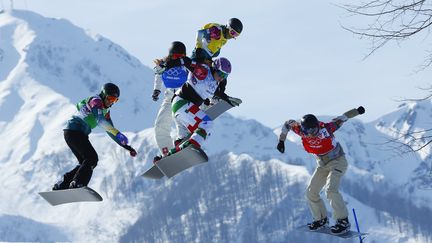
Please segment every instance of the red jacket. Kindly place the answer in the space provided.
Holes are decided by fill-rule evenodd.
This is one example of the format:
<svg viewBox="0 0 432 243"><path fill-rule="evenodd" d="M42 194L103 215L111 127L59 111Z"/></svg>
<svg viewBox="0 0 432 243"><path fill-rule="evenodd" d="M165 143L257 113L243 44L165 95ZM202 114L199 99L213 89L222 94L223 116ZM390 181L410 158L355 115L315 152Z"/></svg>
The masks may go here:
<svg viewBox="0 0 432 243"><path fill-rule="evenodd" d="M317 136L313 137L309 137L302 132L299 124L298 123L291 125L291 129L302 138L302 142L305 149L308 153L319 155L323 155L328 153L336 147L338 143L335 138L333 134L338 128L338 126L335 122L331 122L327 123L319 122L320 129Z"/></svg>

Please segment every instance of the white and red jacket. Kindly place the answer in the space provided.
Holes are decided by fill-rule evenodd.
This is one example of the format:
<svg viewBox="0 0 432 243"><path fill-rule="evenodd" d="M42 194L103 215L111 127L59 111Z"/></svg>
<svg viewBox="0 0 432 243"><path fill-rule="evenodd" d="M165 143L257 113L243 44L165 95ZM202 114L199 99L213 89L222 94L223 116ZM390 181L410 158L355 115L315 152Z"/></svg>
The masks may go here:
<svg viewBox="0 0 432 243"><path fill-rule="evenodd" d="M288 132L291 130L295 133L301 137L304 148L307 152L319 156L317 157L326 156L326 160L333 159L343 155L343 151L340 145L335 138L334 133L342 125L343 121L339 120L334 120L328 123L319 122L319 130L316 136L312 137L307 136L302 132L300 123L294 120L290 120L284 123L280 136L280 140L285 141Z"/></svg>

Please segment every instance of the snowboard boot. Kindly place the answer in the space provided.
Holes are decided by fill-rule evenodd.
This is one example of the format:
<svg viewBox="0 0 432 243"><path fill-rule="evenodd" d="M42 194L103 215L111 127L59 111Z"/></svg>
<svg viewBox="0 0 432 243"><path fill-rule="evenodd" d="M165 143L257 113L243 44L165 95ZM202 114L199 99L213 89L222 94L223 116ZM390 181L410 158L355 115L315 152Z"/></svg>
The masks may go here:
<svg viewBox="0 0 432 243"><path fill-rule="evenodd" d="M309 228L309 230L314 231L318 230L327 226L328 226L329 222L327 217L324 218L320 220L313 221L312 223L307 224Z"/></svg>
<svg viewBox="0 0 432 243"><path fill-rule="evenodd" d="M160 156L162 155L158 155L154 157L153 160L153 164L155 164L164 157Z"/></svg>
<svg viewBox="0 0 432 243"><path fill-rule="evenodd" d="M82 184L78 184L75 180L71 182L69 186L69 189L80 188L85 186Z"/></svg>
<svg viewBox="0 0 432 243"><path fill-rule="evenodd" d="M169 152L169 151L168 147L164 147L163 149L162 147L162 156L167 156Z"/></svg>
<svg viewBox="0 0 432 243"><path fill-rule="evenodd" d="M69 188L69 184L63 180L61 180L56 183L54 185L52 189L53 191L56 190L64 190Z"/></svg>
<svg viewBox="0 0 432 243"><path fill-rule="evenodd" d="M169 151L168 156L172 155L180 151L185 148L190 146L194 146L194 144L189 141L191 140L188 140L184 141L180 144L174 148Z"/></svg>
<svg viewBox="0 0 432 243"><path fill-rule="evenodd" d="M351 224L349 223L348 218L343 218L345 219L339 219L337 220L335 225L330 228L332 234L338 235L341 234L348 232L350 229Z"/></svg>
<svg viewBox="0 0 432 243"><path fill-rule="evenodd" d="M175 140L174 143L175 147L179 146L184 140L186 138L179 138Z"/></svg>

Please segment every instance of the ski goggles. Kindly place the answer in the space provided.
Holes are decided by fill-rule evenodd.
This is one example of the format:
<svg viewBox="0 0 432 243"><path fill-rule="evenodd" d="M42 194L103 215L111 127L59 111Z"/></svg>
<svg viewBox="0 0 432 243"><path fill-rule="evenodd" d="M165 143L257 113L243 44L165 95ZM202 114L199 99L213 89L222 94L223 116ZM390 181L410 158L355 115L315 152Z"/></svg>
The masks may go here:
<svg viewBox="0 0 432 243"><path fill-rule="evenodd" d="M184 54L174 53L176 54L172 54L172 59L177 59L181 58L185 56L185 54Z"/></svg>
<svg viewBox="0 0 432 243"><path fill-rule="evenodd" d="M308 128L301 127L302 132L306 135L316 135L318 133L319 129L318 127Z"/></svg>
<svg viewBox="0 0 432 243"><path fill-rule="evenodd" d="M241 33L239 33L230 27L228 27L229 34L234 38L238 37L240 34Z"/></svg>
<svg viewBox="0 0 432 243"><path fill-rule="evenodd" d="M217 72L218 76L222 78L222 79L226 79L228 77L228 73L226 73L220 70L215 71Z"/></svg>
<svg viewBox="0 0 432 243"><path fill-rule="evenodd" d="M106 98L110 103L116 103L119 99L119 98L115 96L107 95Z"/></svg>

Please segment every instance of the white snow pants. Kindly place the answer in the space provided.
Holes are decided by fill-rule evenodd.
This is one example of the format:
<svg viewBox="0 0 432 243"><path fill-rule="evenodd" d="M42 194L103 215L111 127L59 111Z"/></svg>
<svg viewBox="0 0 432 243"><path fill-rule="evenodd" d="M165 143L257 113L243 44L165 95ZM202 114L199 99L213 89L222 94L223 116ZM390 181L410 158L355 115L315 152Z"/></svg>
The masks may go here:
<svg viewBox="0 0 432 243"><path fill-rule="evenodd" d="M167 155L169 150L174 147L173 140L171 136L171 129L174 122L171 106L171 101L173 97L174 93L172 89L166 89L164 93L164 100L163 100L155 121L154 128L155 132L155 136L156 142L159 148L162 155Z"/></svg>
<svg viewBox="0 0 432 243"><path fill-rule="evenodd" d="M319 220L327 217L327 211L323 201L319 194L323 187L327 184L326 193L328 199L333 210L333 219L342 219L348 217L348 212L344 201L339 191L340 181L347 169L347 161L344 155L339 157L330 161L324 165L319 163L312 176L306 191L306 197L314 220Z"/></svg>

